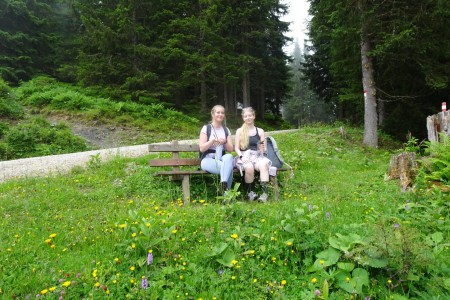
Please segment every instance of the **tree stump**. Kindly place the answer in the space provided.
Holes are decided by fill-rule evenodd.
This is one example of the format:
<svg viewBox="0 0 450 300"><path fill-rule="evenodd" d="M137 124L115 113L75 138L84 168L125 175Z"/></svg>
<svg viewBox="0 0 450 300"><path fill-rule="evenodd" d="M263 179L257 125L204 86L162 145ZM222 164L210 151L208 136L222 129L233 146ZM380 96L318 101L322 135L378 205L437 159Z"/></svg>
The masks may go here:
<svg viewBox="0 0 450 300"><path fill-rule="evenodd" d="M392 155L391 157L389 169L388 174L389 179L400 179L400 185L403 191L406 191L407 187L411 185L413 180L417 174L417 169L416 154L413 152L404 152L397 155Z"/></svg>

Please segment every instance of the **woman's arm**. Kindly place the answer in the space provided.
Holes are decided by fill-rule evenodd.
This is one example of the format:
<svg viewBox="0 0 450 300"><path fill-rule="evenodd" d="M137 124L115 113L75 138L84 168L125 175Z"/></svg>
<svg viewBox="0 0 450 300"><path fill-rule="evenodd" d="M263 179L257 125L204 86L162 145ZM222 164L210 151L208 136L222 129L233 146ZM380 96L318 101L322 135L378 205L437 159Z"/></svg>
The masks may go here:
<svg viewBox="0 0 450 300"><path fill-rule="evenodd" d="M262 145L262 149L260 149L264 152L268 151L267 150L265 143L265 133L263 129L262 128L258 128L258 130L260 138L260 144Z"/></svg>
<svg viewBox="0 0 450 300"><path fill-rule="evenodd" d="M227 139L224 145L225 150L229 152L232 152L234 149L232 140L231 136L231 132L230 131L227 137Z"/></svg>
<svg viewBox="0 0 450 300"><path fill-rule="evenodd" d="M215 140L207 140L207 134L203 132L201 132L199 138L199 149L202 153L206 151L214 144Z"/></svg>

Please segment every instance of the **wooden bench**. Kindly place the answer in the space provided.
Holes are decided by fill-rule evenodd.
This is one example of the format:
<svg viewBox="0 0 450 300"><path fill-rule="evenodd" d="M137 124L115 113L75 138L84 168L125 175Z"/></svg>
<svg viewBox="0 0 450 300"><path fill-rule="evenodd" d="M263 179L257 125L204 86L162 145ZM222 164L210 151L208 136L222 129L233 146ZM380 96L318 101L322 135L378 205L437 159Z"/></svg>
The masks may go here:
<svg viewBox="0 0 450 300"><path fill-rule="evenodd" d="M152 175L157 176L169 176L170 180L181 181L182 185L183 201L186 206L190 201L190 176L208 174L208 172L199 169L200 163L200 159L198 158L199 148L198 144L182 144L177 141L172 141L171 143L163 144L149 144L148 147L150 153L171 153L171 158L161 158L151 159L148 164L152 167L161 167L159 168L168 167L164 170L157 171ZM277 176L270 176L271 185L273 186L275 199L279 200L279 189ZM179 155L183 152L186 153L195 153L196 157L194 158L184 158ZM280 168L277 172L289 170L285 168ZM239 169L234 169L233 173L239 173ZM192 167L187 169L182 167Z"/></svg>

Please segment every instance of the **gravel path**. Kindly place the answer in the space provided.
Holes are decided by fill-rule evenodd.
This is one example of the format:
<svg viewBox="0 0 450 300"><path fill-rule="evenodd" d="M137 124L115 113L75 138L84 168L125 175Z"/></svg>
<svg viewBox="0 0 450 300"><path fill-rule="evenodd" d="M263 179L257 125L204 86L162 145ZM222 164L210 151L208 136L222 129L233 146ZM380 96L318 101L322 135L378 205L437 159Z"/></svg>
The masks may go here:
<svg viewBox="0 0 450 300"><path fill-rule="evenodd" d="M73 167L86 167L92 157L99 156L100 160L104 162L119 156L124 157L139 157L149 154L147 144L141 145L113 148L66 154L37 157L6 161L0 161L0 183L12 179L62 174L69 172ZM197 143L199 140L186 140L184 141L180 141L180 143ZM292 132L297 130L285 130L281 132ZM268 135L276 132L267 132ZM281 131L277 131L279 134Z"/></svg>

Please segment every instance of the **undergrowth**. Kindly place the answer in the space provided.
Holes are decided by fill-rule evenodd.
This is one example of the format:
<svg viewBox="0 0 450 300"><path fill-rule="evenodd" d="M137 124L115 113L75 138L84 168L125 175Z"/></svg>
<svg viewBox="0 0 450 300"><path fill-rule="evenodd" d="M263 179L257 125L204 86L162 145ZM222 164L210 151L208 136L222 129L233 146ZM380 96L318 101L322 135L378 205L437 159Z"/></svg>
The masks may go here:
<svg viewBox="0 0 450 300"><path fill-rule="evenodd" d="M37 297L47 299L296 299L444 299L450 296L449 249L448 192L424 186L402 191L397 182L384 180L392 150L385 149L365 149L360 146L361 129L346 127L346 136L340 136L338 128L329 126L310 126L291 133L274 135L283 157L293 168L293 178L286 172L279 178L282 192L280 202L270 201L265 204L245 201L243 196L226 205L219 204L215 177L192 180L191 205L183 206L179 183L152 176L153 170L147 166L152 155L133 159L117 158L104 164L94 157L84 168L74 168L70 174L10 181L0 185L1 239L0 256L0 293L4 298L27 299ZM234 182L239 183L241 179L238 174Z"/></svg>

